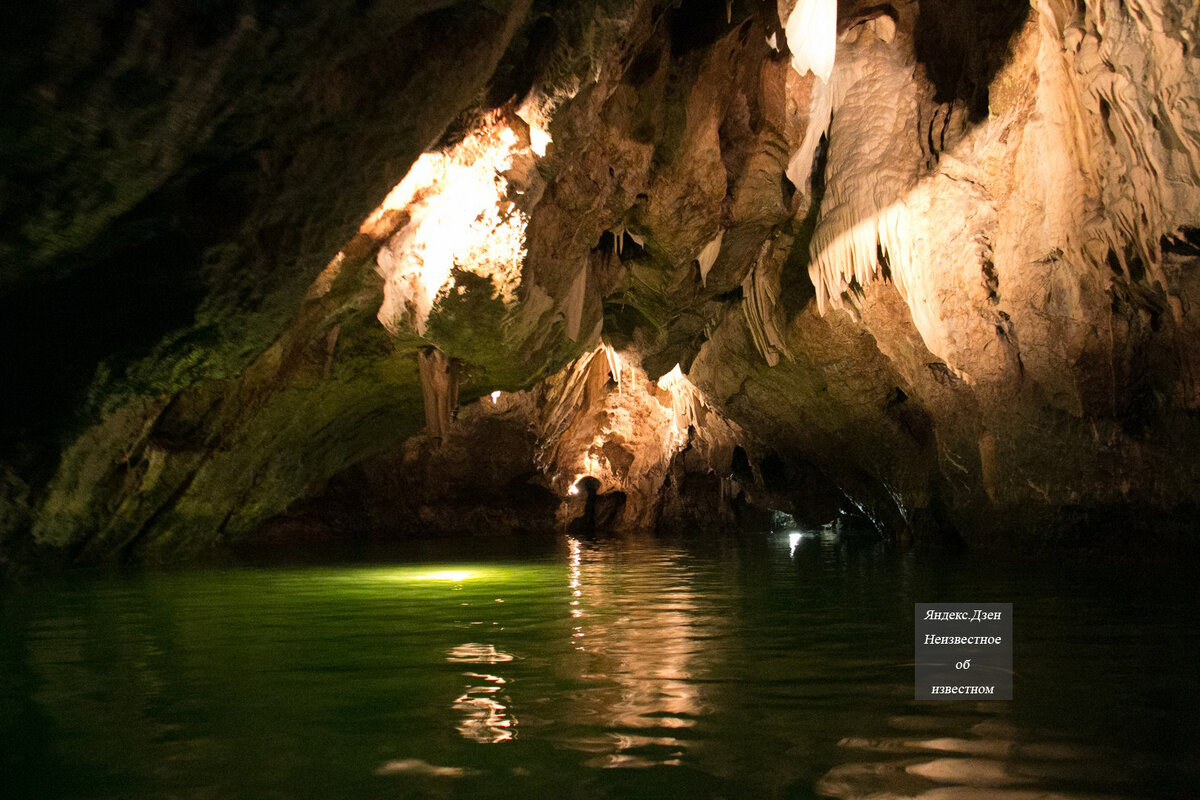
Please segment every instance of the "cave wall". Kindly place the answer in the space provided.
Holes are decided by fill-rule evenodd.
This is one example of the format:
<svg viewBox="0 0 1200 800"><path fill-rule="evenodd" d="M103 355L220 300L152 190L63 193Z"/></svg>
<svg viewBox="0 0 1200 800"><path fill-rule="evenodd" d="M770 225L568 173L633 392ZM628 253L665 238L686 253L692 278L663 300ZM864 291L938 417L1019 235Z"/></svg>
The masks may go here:
<svg viewBox="0 0 1200 800"><path fill-rule="evenodd" d="M818 519L849 510L901 539L997 544L1092 537L1099 522L1183 518L1200 497L1195 269L1200 249L1200 70L1195 69L1196 8L1187 2L898 3L797 3L612 1L588 3L354 4L284 17L246 3L204 13L205 25L168 3L23 19L28 39L50 43L36 56L5 56L25 117L4 136L5 185L26 192L4 209L2 292L8 336L4 370L28 388L8 398L0 477L0 530L11 553L35 546L78 559L165 557L297 531L323 507L354 507L340 523L401 534L497 526L506 513L532 530L555 502L560 525L576 512L567 491L585 473L624 498L621 525L651 527L711 500L714 517L737 523L732 497ZM486 405L493 390L525 409L499 428ZM620 392L596 354L623 362L640 394ZM462 456L504 445L503 464ZM452 524L474 485L492 487ZM85 31L92 49L50 46ZM507 486L530 487L504 511ZM149 74L157 90L132 91Z"/></svg>
<svg viewBox="0 0 1200 800"><path fill-rule="evenodd" d="M3 188L0 215L5 374L20 378L22 390L4 395L3 457L22 469L51 470L69 413L88 402L106 411L126 398L169 394L204 380L233 377L278 337L314 278L384 194L491 78L529 4L461 4L433 1L416 3L168 3L46 3L13 10L6 21L2 68L5 96L12 99L0 137ZM410 46L413 40L427 42L421 53Z"/></svg>
<svg viewBox="0 0 1200 800"><path fill-rule="evenodd" d="M186 554L248 535L331 475L420 430L424 417L416 355L427 343L413 334L394 336L376 318L385 291L375 263L378 246L406 222L401 212L369 217L423 151L453 145L481 118L528 91L536 80L549 95L594 71L634 13L623 3L597 3L582 14L554 3L379 3L274 7L243 3L196 7L166 3L91 7L78 13L22 11L23 43L6 51L4 69L28 119L5 136L5 185L45 194L6 209L3 297L7 341L2 368L17 391L5 393L3 531L10 552L35 544L80 559ZM84 213L117 192L107 171L154 147L178 153L177 161L134 202ZM526 381L573 356L574 342L550 333L527 374L493 353L506 381ZM57 216L99 232L76 241L38 231L37 220ZM162 90L150 96L110 89L126 73L153 75ZM167 253L142 249L137 233L173 231L190 226ZM463 340L477 359L493 348L444 320L442 338ZM491 296L482 291L479 303L441 315L474 318ZM126 135L116 132L136 114L155 125ZM188 76L207 69L209 92L197 93ZM190 288L187 303L166 309L181 283ZM37 80L75 84L61 98ZM478 392L493 382L480 372L463 389ZM102 33L112 39L72 52L71 40L91 41ZM117 177L148 169L148 163L114 170ZM171 123L172 114L201 122ZM43 258L36 248L60 248Z"/></svg>
<svg viewBox="0 0 1200 800"><path fill-rule="evenodd" d="M1013 27L1000 60L980 54L961 69L958 94L940 94L932 65L918 61L908 76L918 98L894 124L909 141L908 174L858 172L863 165L894 159L897 146L838 148L839 119L871 116L873 91L895 95L894 75L875 75L884 59L862 53L885 47L921 55L922 18L938 6L901 7L882 38L851 17L839 35L826 170L827 187L812 244L809 271L820 297L849 311L898 373L905 403L884 409L916 408L930 415L934 466L929 478L931 508L975 540L1057 535L1073 529L1072 516L1092 527L1115 510L1189 508L1196 494L1194 405L1190 395L1192 265L1187 240L1197 216L1195 136L1178 134L1190 113L1176 98L1195 94L1197 75L1187 68L1189 28L1166 5L1132 12L1118 3L1039 5ZM863 229L836 217L846 206L871 209L865 238ZM833 188L845 183L842 207L828 210ZM986 114L971 109L986 84ZM906 470L884 468L879 474L905 476Z"/></svg>

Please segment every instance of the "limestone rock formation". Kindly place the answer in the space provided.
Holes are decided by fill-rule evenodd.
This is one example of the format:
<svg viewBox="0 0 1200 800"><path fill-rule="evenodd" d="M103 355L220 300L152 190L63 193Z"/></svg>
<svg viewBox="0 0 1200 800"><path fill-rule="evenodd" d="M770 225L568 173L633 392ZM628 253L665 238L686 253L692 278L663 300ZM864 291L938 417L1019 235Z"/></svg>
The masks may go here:
<svg viewBox="0 0 1200 800"><path fill-rule="evenodd" d="M0 136L0 280L7 393L0 436L0 534L5 552L78 560L185 557L218 546L320 538L546 530L571 524L590 496L612 530L746 526L770 508L813 522L852 513L899 540L999 546L1172 532L1200 502L1200 281L1200 124L1199 9L1193 0L857 1L658 0L378 2L265 6L235 2L201 10L154 2L24 10L7 32L2 81L16 102Z"/></svg>

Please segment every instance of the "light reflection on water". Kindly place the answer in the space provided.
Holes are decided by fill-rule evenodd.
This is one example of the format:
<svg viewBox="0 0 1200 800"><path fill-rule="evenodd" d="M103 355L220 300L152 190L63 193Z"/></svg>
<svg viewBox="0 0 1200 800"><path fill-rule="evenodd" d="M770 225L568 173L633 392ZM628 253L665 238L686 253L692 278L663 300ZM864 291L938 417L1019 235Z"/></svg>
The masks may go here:
<svg viewBox="0 0 1200 800"><path fill-rule="evenodd" d="M516 734L517 721L507 705L508 698L501 694L507 681L501 676L467 671L461 674L466 678L473 680L455 700L452 707L463 716L456 728L464 738L483 744L494 744L512 740ZM445 658L450 663L504 664L513 660L512 655L498 651L493 644L468 643L455 647Z"/></svg>
<svg viewBox="0 0 1200 800"><path fill-rule="evenodd" d="M1196 624L1200 601L1184 578L1167 570L973 561L936 562L893 552L878 543L786 534L685 544L657 542L591 543L568 539L533 557L319 568L241 569L36 582L4 588L0 640L0 764L11 796L336 797L813 797L944 800L1191 796L1200 779ZM1015 603L1015 702L912 701L912 603L948 600Z"/></svg>
<svg viewBox="0 0 1200 800"><path fill-rule="evenodd" d="M690 576L680 553L663 549L639 563L636 574L613 563L605 549L588 548L585 558L583 544L570 538L570 584L573 622L572 635L577 650L589 654L585 674L605 677L607 681L577 695L577 718L591 723L585 729L563 741L563 746L595 755L583 763L589 767L679 766L688 742L675 733L691 726L702 708L702 685L692 679L692 661L701 649L692 634L699 628L707 638L716 638L712 618L701 613L690 586Z"/></svg>

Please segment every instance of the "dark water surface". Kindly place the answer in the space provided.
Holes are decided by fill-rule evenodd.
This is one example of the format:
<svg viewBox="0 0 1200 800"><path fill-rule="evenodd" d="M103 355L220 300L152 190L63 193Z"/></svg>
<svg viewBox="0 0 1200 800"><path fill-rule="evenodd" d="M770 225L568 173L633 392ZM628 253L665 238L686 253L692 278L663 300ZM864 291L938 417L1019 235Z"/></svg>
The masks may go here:
<svg viewBox="0 0 1200 800"><path fill-rule="evenodd" d="M415 551L401 561L351 566L239 568L26 580L3 588L0 639L0 797L451 798L796 797L974 799L1200 797L1200 596L1192 564L1128 567L1115 564L1005 562L981 558L939 560L895 552L880 544L784 534L713 541L583 544L566 539L537 551L464 555L473 544ZM913 701L913 603L951 601L1014 603L1015 701Z"/></svg>

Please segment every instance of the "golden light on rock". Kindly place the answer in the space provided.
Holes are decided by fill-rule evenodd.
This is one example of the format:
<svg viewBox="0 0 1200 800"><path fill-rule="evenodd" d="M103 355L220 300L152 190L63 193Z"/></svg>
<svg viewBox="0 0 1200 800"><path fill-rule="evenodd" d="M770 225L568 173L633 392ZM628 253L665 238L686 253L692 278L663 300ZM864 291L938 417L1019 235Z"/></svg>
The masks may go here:
<svg viewBox="0 0 1200 800"><path fill-rule="evenodd" d="M499 117L468 134L461 142L446 151L423 154L367 222L396 210L407 216L407 220L380 250L377 257L378 270L385 280L384 299L377 317L391 332L405 324L421 334L439 295L454 288L454 268L489 278L506 302L513 302L525 255L525 230L529 217L508 199L511 174L520 159L532 159L533 144L518 135L508 121Z"/></svg>

